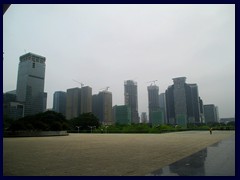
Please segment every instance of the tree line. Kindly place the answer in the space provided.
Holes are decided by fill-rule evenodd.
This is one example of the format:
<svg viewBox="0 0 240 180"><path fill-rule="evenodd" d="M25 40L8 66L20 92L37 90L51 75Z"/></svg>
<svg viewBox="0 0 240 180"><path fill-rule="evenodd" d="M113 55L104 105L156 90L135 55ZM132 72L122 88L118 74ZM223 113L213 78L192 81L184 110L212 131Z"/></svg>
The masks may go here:
<svg viewBox="0 0 240 180"><path fill-rule="evenodd" d="M57 131L66 130L71 133L81 132L106 133L159 133L179 131L192 130L209 130L210 126L214 130L235 130L235 123L231 122L227 124L221 123L210 123L206 124L204 123L192 124L188 124L187 128L176 125L166 124L162 125L138 124L127 124L129 125L118 124L105 126L107 125L101 125L101 124L98 118L92 113L84 113L75 118L70 120L66 120L65 116L59 113L52 111L46 111L46 112L35 114L37 115L28 116L15 120L9 119L8 117L4 117L4 121L3 125L4 131Z"/></svg>

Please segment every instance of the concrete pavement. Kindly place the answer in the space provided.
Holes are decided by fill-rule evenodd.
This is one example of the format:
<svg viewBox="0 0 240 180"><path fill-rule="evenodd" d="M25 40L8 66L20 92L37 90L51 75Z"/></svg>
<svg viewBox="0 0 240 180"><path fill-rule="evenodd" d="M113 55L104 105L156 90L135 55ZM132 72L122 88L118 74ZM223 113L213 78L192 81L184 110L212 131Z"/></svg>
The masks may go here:
<svg viewBox="0 0 240 180"><path fill-rule="evenodd" d="M208 131L187 131L182 132L159 134L72 134L62 137L38 137L16 138L3 138L3 176L10 176L12 175L17 176L133 176L137 175L142 176L146 175L160 168L164 167L199 151L217 142L235 135L235 131L214 131L211 136Z"/></svg>

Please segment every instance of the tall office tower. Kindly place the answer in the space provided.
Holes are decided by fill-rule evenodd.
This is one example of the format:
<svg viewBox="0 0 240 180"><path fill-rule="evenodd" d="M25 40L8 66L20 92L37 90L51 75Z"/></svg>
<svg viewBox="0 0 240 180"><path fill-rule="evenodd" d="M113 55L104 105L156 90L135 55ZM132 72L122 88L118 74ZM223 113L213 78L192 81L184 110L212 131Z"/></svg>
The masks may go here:
<svg viewBox="0 0 240 180"><path fill-rule="evenodd" d="M146 112L142 112L141 115L141 123L147 123L148 122L147 119L147 113Z"/></svg>
<svg viewBox="0 0 240 180"><path fill-rule="evenodd" d="M165 93L161 93L159 96L160 108L161 112L162 110L164 114L164 124L167 124L167 115L166 104L166 100Z"/></svg>
<svg viewBox="0 0 240 180"><path fill-rule="evenodd" d="M188 113L187 111L188 120L188 123L200 123L200 114L199 99L198 88L197 84L187 84L185 85L186 89L187 106Z"/></svg>
<svg viewBox="0 0 240 180"><path fill-rule="evenodd" d="M83 113L87 113L92 112L92 88L88 86L85 86L81 88L81 103L80 110L81 114Z"/></svg>
<svg viewBox="0 0 240 180"><path fill-rule="evenodd" d="M206 104L208 105L204 105L204 109L205 123L210 123L217 122L217 117L216 108L214 104Z"/></svg>
<svg viewBox="0 0 240 180"><path fill-rule="evenodd" d="M99 92L99 94L93 96L92 104L93 114L99 118L100 123L104 124L105 125L110 125L114 124L113 118L112 115L112 93L106 90Z"/></svg>
<svg viewBox="0 0 240 180"><path fill-rule="evenodd" d="M118 124L125 124L125 125L129 124L130 126L131 122L131 108L129 106L125 105L115 105L113 108L113 118L115 123Z"/></svg>
<svg viewBox="0 0 240 180"><path fill-rule="evenodd" d="M198 88L196 84L186 84L186 77L181 77L177 78L173 78L174 85L170 86L169 86L165 93L166 95L167 117L168 123L173 124L178 124L186 127L187 123L199 123L200 121L200 110L199 103Z"/></svg>
<svg viewBox="0 0 240 180"><path fill-rule="evenodd" d="M151 85L147 87L148 91L148 99L149 115L149 123L152 124L153 118L153 113L155 112L159 112L160 110L159 94L159 87L155 85Z"/></svg>
<svg viewBox="0 0 240 180"><path fill-rule="evenodd" d="M77 117L81 114L81 89L77 87L75 88L67 89L66 100L66 119L70 120L71 119Z"/></svg>
<svg viewBox="0 0 240 180"><path fill-rule="evenodd" d="M199 96L199 102L200 116L200 123L205 123L204 110L203 101Z"/></svg>
<svg viewBox="0 0 240 180"><path fill-rule="evenodd" d="M136 123L135 124L139 123L138 106L138 97L137 86L137 82L135 82L132 80L128 80L124 82L124 91L125 101L125 105L128 105L131 109L131 117L132 123Z"/></svg>
<svg viewBox="0 0 240 180"><path fill-rule="evenodd" d="M173 94L174 96L174 105L175 113L176 123L182 125L186 125L187 123L187 101L186 96L185 83L186 79L185 77L182 77L178 78L173 78L174 86Z"/></svg>
<svg viewBox="0 0 240 180"><path fill-rule="evenodd" d="M65 117L66 115L66 92L61 91L57 91L54 93L53 102L53 111L63 114Z"/></svg>
<svg viewBox="0 0 240 180"><path fill-rule="evenodd" d="M23 103L25 107L24 110L24 116L31 115L45 111L46 105L46 99L43 98L47 98L46 97L46 93L44 93L45 67L45 64L46 58L42 56L31 53L27 53L27 54L20 56L20 59L18 71L17 86L16 93L17 101Z"/></svg>

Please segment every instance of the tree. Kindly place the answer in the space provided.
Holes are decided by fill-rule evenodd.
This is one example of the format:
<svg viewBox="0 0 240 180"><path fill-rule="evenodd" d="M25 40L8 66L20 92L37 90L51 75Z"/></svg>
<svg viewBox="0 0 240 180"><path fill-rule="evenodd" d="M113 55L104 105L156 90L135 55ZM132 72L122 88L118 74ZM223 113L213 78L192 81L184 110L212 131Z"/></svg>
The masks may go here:
<svg viewBox="0 0 240 180"><path fill-rule="evenodd" d="M99 120L93 113L84 113L79 116L79 117L71 119L70 122L70 126L72 130L75 130L77 126L80 126L80 129L87 130L89 130L89 126L95 126L97 129L100 125Z"/></svg>

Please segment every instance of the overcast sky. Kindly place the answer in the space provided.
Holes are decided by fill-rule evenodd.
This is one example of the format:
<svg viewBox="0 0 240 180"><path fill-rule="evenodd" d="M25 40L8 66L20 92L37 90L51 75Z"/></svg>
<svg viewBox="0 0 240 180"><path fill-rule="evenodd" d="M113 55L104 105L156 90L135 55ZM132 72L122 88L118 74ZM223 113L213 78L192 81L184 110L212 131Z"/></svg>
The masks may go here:
<svg viewBox="0 0 240 180"><path fill-rule="evenodd" d="M186 76L186 83L194 83L198 84L199 95L203 100L204 104L215 104L219 109L220 117L235 117L235 5L228 4L218 5L171 5L160 4L150 5L146 4L140 5L49 5L11 5L3 17L3 50L4 54L3 69L3 92L16 89L19 57L27 52L31 52L46 57L45 90L48 94L47 107L52 108L54 91L65 91L70 88L81 86L73 79L92 87L94 95L101 89L108 86L113 95L113 105L124 105L124 80L133 79L138 82L138 97L139 113L148 111L148 100L147 91L148 81L158 80L155 84L159 86L160 93L164 93L168 86L173 84L172 78Z"/></svg>

